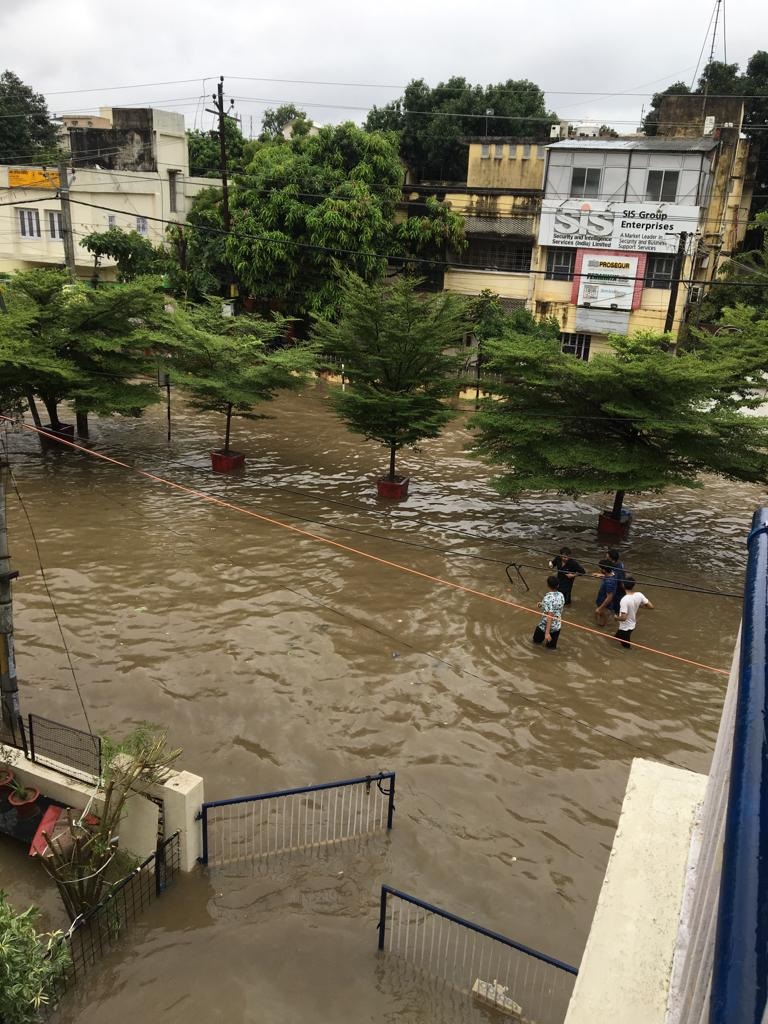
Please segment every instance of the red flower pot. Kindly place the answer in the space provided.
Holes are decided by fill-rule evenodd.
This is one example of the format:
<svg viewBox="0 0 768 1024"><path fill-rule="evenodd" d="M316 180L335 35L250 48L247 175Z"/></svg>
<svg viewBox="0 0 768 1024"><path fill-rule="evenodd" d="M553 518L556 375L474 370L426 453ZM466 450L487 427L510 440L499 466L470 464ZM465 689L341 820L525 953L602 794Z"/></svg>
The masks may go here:
<svg viewBox="0 0 768 1024"><path fill-rule="evenodd" d="M401 500L407 497L409 484L409 477L396 477L394 481L384 478L377 479L377 491L380 498L392 500Z"/></svg>
<svg viewBox="0 0 768 1024"><path fill-rule="evenodd" d="M245 456L243 453L231 451L226 453L222 450L215 450L210 453L213 471L223 473L232 472L243 468L245 461Z"/></svg>
<svg viewBox="0 0 768 1024"><path fill-rule="evenodd" d="M611 510L605 510L599 515L598 524L598 533L602 536L609 538L618 538L624 540L627 538L632 520L632 515L629 510L623 509L619 518L615 517Z"/></svg>
<svg viewBox="0 0 768 1024"><path fill-rule="evenodd" d="M4 768L0 768L0 799L6 798L11 790L11 784L14 778L14 772L10 769Z"/></svg>
<svg viewBox="0 0 768 1024"><path fill-rule="evenodd" d="M22 798L13 790L8 797L8 802L17 809L19 819L31 818L39 809L37 806L37 801L40 795L40 791L31 787L26 787L26 796Z"/></svg>

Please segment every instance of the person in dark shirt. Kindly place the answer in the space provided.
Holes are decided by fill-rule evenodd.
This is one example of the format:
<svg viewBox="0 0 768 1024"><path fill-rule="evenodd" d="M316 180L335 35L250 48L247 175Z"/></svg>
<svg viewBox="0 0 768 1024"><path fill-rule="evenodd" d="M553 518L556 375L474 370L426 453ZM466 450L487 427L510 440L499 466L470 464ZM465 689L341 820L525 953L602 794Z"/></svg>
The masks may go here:
<svg viewBox="0 0 768 1024"><path fill-rule="evenodd" d="M617 581L616 592L612 606L612 610L614 614L619 614L620 610L620 602L625 593L624 584L624 580L626 577L626 572L624 563L621 559L620 551L615 548L608 549L606 560L613 566L613 572Z"/></svg>
<svg viewBox="0 0 768 1024"><path fill-rule="evenodd" d="M605 627L608 620L608 615L612 613L618 582L614 573L612 563L606 560L599 562L599 576L601 581L595 603L595 615L598 626Z"/></svg>
<svg viewBox="0 0 768 1024"><path fill-rule="evenodd" d="M571 549L564 545L557 554L550 560L549 564L552 569L556 570L558 579L558 589L563 595L565 605L571 605L572 589L576 575L585 575L585 570L572 556Z"/></svg>

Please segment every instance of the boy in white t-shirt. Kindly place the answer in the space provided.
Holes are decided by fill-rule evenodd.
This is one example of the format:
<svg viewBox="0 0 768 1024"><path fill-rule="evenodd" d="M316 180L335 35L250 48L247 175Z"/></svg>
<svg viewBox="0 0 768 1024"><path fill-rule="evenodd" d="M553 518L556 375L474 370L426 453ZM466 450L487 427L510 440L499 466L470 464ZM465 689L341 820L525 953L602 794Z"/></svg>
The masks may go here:
<svg viewBox="0 0 768 1024"><path fill-rule="evenodd" d="M622 647L627 648L631 647L630 639L637 624L637 615L640 608L645 607L651 609L655 606L640 592L634 591L635 583L634 579L626 578L623 583L625 592L625 596L621 598L619 614L614 617L621 623L615 635L621 642Z"/></svg>

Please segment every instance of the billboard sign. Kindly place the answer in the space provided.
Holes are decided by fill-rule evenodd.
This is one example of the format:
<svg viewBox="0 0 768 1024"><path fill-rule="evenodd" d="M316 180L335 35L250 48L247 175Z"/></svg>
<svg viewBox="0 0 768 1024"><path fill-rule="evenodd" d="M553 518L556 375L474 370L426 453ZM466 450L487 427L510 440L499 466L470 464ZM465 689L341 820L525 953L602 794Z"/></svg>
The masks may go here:
<svg viewBox="0 0 768 1024"><path fill-rule="evenodd" d="M540 245L552 247L615 249L625 252L674 254L677 249L680 233L695 231L699 216L699 207L653 203L638 204L576 199L562 201L543 199L538 241Z"/></svg>
<svg viewBox="0 0 768 1024"><path fill-rule="evenodd" d="M15 168L8 168L8 188L39 188L51 190L57 190L60 186L60 177L58 171L51 171L43 169Z"/></svg>
<svg viewBox="0 0 768 1024"><path fill-rule="evenodd" d="M577 305L606 309L631 310L639 276L640 258L622 253L595 253L587 251L582 254L580 269L580 276L576 277L577 285Z"/></svg>

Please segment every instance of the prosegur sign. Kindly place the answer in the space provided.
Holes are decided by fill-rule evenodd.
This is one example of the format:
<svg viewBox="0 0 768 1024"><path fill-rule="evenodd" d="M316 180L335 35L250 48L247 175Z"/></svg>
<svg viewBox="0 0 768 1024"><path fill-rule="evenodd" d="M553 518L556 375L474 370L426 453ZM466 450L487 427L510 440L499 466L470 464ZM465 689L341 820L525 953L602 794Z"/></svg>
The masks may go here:
<svg viewBox="0 0 768 1024"><path fill-rule="evenodd" d="M642 256L626 256L622 254L604 253L597 254L585 253L581 259L580 274L578 278L577 305L595 308L623 310L632 310L640 262L646 259Z"/></svg>
<svg viewBox="0 0 768 1024"><path fill-rule="evenodd" d="M578 199L562 201L544 199L542 205L538 244L553 247L590 248L611 249L628 252L676 253L680 232L693 232L698 221L699 207L664 204L637 204Z"/></svg>

